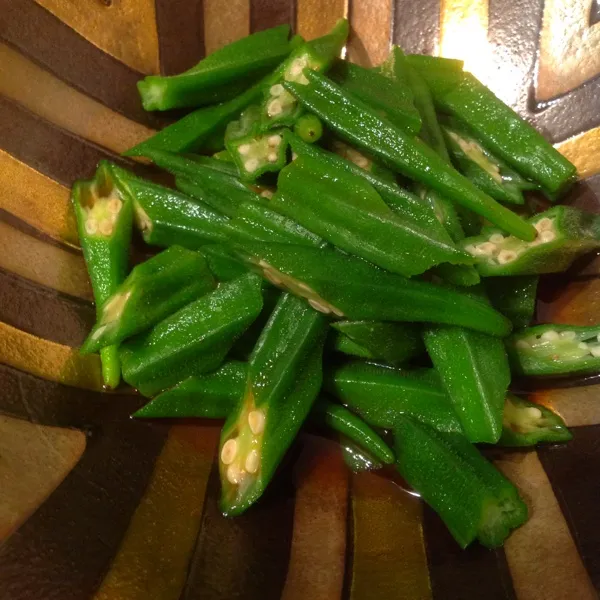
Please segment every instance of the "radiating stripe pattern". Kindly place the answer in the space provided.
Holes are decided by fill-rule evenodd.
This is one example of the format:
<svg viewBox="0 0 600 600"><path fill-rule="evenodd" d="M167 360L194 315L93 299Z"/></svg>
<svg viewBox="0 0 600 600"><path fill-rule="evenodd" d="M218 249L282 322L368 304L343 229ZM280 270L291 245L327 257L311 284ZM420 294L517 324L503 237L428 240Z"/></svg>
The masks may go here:
<svg viewBox="0 0 600 600"><path fill-rule="evenodd" d="M384 60L393 41L409 50L464 58L466 66L543 130L600 194L600 120L598 58L594 54L599 25L586 21L589 0L423 0L417 3L406 0L189 0L0 0L0 287L0 394L0 460L0 480L11 486L12 495L0 489L0 560L0 600L59 597L63 600L210 599L420 599L480 597L506 599L594 597L600 587L600 562L595 556L600 530L589 518L598 475L577 467L577 485L569 488L568 471L578 461L597 463L600 414L594 385L536 390L531 398L558 411L575 431L573 446L501 455L498 466L521 487L532 514L529 523L511 537L503 550L459 549L436 516L394 481L379 473L349 474L335 443L301 435L273 489L256 508L237 520L223 519L218 510L218 477L214 463L219 424L175 424L143 423L127 419L126 408L144 401L130 394L104 395L98 356L80 356L76 347L93 312L91 291L69 203L69 187L74 178L89 177L100 158L119 160L120 153L151 135L170 118L143 113L135 83L148 73L176 74L226 43L283 22L308 39L322 35L343 15L351 22L347 57L370 67ZM590 262L539 309L548 320L576 324L600 323L600 268ZM59 336L57 325L43 321L55 317L69 324ZM581 56L583 69L575 69L572 58ZM18 473L19 452L27 471ZM24 302L13 306L20 289Z"/></svg>

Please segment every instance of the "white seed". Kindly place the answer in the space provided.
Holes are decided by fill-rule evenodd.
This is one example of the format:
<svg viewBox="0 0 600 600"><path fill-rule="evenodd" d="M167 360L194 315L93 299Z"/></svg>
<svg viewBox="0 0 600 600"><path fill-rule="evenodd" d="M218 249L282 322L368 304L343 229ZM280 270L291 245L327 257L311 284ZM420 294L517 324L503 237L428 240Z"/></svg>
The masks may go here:
<svg viewBox="0 0 600 600"><path fill-rule="evenodd" d="M298 290L299 293L308 294L315 294L314 290L309 286L303 282L301 281L295 281L293 287Z"/></svg>
<svg viewBox="0 0 600 600"><path fill-rule="evenodd" d="M258 265L263 268L271 268L271 265L267 262L266 261L261 259L260 261L259 259Z"/></svg>
<svg viewBox="0 0 600 600"><path fill-rule="evenodd" d="M523 340L517 340L515 344L515 347L519 349L526 349L524 350L530 349L530 345L527 341Z"/></svg>
<svg viewBox="0 0 600 600"><path fill-rule="evenodd" d="M268 105L267 110L268 116L272 117L281 114L283 111L283 107L281 101L277 100L272 100Z"/></svg>
<svg viewBox="0 0 600 600"><path fill-rule="evenodd" d="M257 450L253 449L248 455L245 462L245 470L252 474L257 473L260 461L260 456Z"/></svg>
<svg viewBox="0 0 600 600"><path fill-rule="evenodd" d="M255 158L251 158L244 163L244 169L248 172L253 172L257 169L259 165L259 161Z"/></svg>
<svg viewBox="0 0 600 600"><path fill-rule="evenodd" d="M312 298L308 300L309 305L316 310L320 312L325 314L329 314L331 312L328 306L326 306L318 301Z"/></svg>
<svg viewBox="0 0 600 600"><path fill-rule="evenodd" d="M224 464L229 465L234 461L237 454L238 448L238 444L237 440L232 438L226 441L221 451L221 460Z"/></svg>
<svg viewBox="0 0 600 600"><path fill-rule="evenodd" d="M600 345L592 345L594 346L589 346L589 351L592 356L598 358L600 357Z"/></svg>
<svg viewBox="0 0 600 600"><path fill-rule="evenodd" d="M273 147L278 146L281 142L281 136L277 135L272 135L267 138L268 145Z"/></svg>
<svg viewBox="0 0 600 600"><path fill-rule="evenodd" d="M359 155L355 156L353 162L358 166L364 169L366 169L370 166L370 162L367 158L362 155L358 154Z"/></svg>
<svg viewBox="0 0 600 600"><path fill-rule="evenodd" d="M558 332L554 330L550 330L545 332L540 336L540 340L545 341L552 342L558 340L560 337Z"/></svg>
<svg viewBox="0 0 600 600"><path fill-rule="evenodd" d="M537 231L540 232L547 230L549 230L553 228L553 224L551 219L546 217L545 217L536 222L534 226Z"/></svg>
<svg viewBox="0 0 600 600"><path fill-rule="evenodd" d="M97 233L98 227L98 222L93 218L88 218L85 223L85 227L86 233L90 235L95 235L93 234Z"/></svg>
<svg viewBox="0 0 600 600"><path fill-rule="evenodd" d="M292 161L296 160L298 157L298 155L294 152L292 152Z"/></svg>
<svg viewBox="0 0 600 600"><path fill-rule="evenodd" d="M471 254L472 255L476 255L477 253L477 251L474 245L469 245L465 247L465 251Z"/></svg>
<svg viewBox="0 0 600 600"><path fill-rule="evenodd" d="M277 154L273 152L267 155L267 158L269 162L276 162L278 158Z"/></svg>
<svg viewBox="0 0 600 600"><path fill-rule="evenodd" d="M114 215L118 215L122 207L122 202L119 198L113 197L108 203L107 207L109 212L113 214Z"/></svg>
<svg viewBox="0 0 600 600"><path fill-rule="evenodd" d="M578 348L582 350L589 350L589 348L588 344L584 342L580 342L578 345Z"/></svg>
<svg viewBox="0 0 600 600"><path fill-rule="evenodd" d="M110 219L103 219L100 223L98 228L100 233L105 236L110 236L113 232L114 229L113 224Z"/></svg>
<svg viewBox="0 0 600 600"><path fill-rule="evenodd" d="M258 435L264 431L266 418L264 412L260 410L252 410L248 415L248 423L253 434Z"/></svg>
<svg viewBox="0 0 600 600"><path fill-rule="evenodd" d="M576 333L573 331L562 331L561 333L560 331L560 336L562 339L569 340L574 340L576 337Z"/></svg>
<svg viewBox="0 0 600 600"><path fill-rule="evenodd" d="M496 252L497 248L498 247L494 244L490 242L485 242L476 246L476 250L482 254L487 255L492 255Z"/></svg>
<svg viewBox="0 0 600 600"><path fill-rule="evenodd" d="M238 467L237 464L230 464L227 470L227 478L230 483L235 484L239 484L242 480L244 478L245 472Z"/></svg>
<svg viewBox="0 0 600 600"><path fill-rule="evenodd" d="M296 59L293 63L290 69L290 73L292 76L296 76L300 75L302 71L306 64L304 60L300 59Z"/></svg>
<svg viewBox="0 0 600 600"><path fill-rule="evenodd" d="M271 190L263 190L260 195L260 196L265 198L270 199L272 198L274 194L273 193Z"/></svg>
<svg viewBox="0 0 600 600"><path fill-rule="evenodd" d="M545 231L540 232L539 237L541 239L542 243L547 243L553 241L556 237L554 232L549 230L545 230Z"/></svg>
<svg viewBox="0 0 600 600"><path fill-rule="evenodd" d="M540 419L542 416L542 412L539 408L535 407L528 407L525 409L527 414L530 418L536 419Z"/></svg>
<svg viewBox="0 0 600 600"><path fill-rule="evenodd" d="M490 242L496 244L500 244L504 242L505 237L501 234L496 233L496 234L491 235L489 239Z"/></svg>
<svg viewBox="0 0 600 600"><path fill-rule="evenodd" d="M333 313L334 314L339 317L342 318L345 316L343 312L337 308L333 306L331 306L331 310Z"/></svg>
<svg viewBox="0 0 600 600"><path fill-rule="evenodd" d="M263 272L265 278L272 283L277 286L279 286L282 284L282 280L270 269L264 269Z"/></svg>
<svg viewBox="0 0 600 600"><path fill-rule="evenodd" d="M517 258L517 253L513 251L507 250L503 250L499 252L497 259L500 265L501 264L505 264L511 262Z"/></svg>
<svg viewBox="0 0 600 600"><path fill-rule="evenodd" d="M276 84L270 87L270 94L273 96L280 96L284 91L284 87L280 84Z"/></svg>
<svg viewBox="0 0 600 600"><path fill-rule="evenodd" d="M241 155L246 155L249 153L251 149L250 144L241 144L238 148L238 153Z"/></svg>

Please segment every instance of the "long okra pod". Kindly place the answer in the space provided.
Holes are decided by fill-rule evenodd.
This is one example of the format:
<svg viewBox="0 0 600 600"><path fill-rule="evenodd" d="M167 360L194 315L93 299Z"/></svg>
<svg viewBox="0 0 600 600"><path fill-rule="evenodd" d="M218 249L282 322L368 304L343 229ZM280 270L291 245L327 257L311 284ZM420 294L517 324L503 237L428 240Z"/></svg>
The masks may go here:
<svg viewBox="0 0 600 600"><path fill-rule="evenodd" d="M76 218L80 242L91 281L98 317L101 317L101 308L125 278L127 271L132 224L132 203L128 196L119 188L112 165L102 160L93 180L76 182L73 187L71 197ZM121 377L117 346L108 346L101 351L102 371L105 385L112 388L118 385Z"/></svg>
<svg viewBox="0 0 600 600"><path fill-rule="evenodd" d="M519 276L498 278L490 277L483 279L483 285L486 293L493 307L505 316L510 319L516 329L522 328L531 324L535 314L537 289L539 277L534 275Z"/></svg>
<svg viewBox="0 0 600 600"><path fill-rule="evenodd" d="M334 83L318 73L306 70L305 75L309 81L309 85L286 82L285 86L310 110L316 114L342 137L378 157L386 164L408 177L427 185L453 201L470 209L511 233L526 240L534 240L535 230L521 218L495 201L475 187L471 182L456 171L426 145L410 136L379 115L358 99L347 94Z"/></svg>

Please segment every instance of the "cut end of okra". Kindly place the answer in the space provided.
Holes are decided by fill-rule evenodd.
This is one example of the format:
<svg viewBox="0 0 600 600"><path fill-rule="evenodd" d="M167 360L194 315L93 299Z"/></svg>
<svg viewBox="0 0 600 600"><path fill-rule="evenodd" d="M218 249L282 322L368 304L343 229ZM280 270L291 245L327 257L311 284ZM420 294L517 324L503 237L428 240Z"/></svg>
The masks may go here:
<svg viewBox="0 0 600 600"><path fill-rule="evenodd" d="M271 86L269 90L269 95L265 104L265 109L266 115L269 120L282 119L291 115L295 110L297 106L297 99L279 83Z"/></svg>
<svg viewBox="0 0 600 600"><path fill-rule="evenodd" d="M149 216L142 207L139 202L134 200L133 206L134 212L134 221L137 229L144 235L149 235L152 231L153 227L153 223Z"/></svg>
<svg viewBox="0 0 600 600"><path fill-rule="evenodd" d="M277 287L289 291L295 295L306 299L311 307L315 310L324 314L342 318L345 316L343 312L323 298L313 289L305 283L298 280L282 272L263 260L251 261L261 270L263 277Z"/></svg>
<svg viewBox="0 0 600 600"><path fill-rule="evenodd" d="M452 140L456 142L463 152L474 162L488 173L496 182L501 184L503 181L499 165L490 160L486 155L484 149L478 142L471 138L465 138L453 131L448 130L448 134Z"/></svg>
<svg viewBox="0 0 600 600"><path fill-rule="evenodd" d="M83 354L95 351L97 343L105 336L106 336L118 325L128 301L132 294L132 290L128 290L114 295L102 306L99 317L98 322L79 352Z"/></svg>
<svg viewBox="0 0 600 600"><path fill-rule="evenodd" d="M477 537L480 543L489 548L497 547L502 545L513 529L520 527L528 518L528 507L519 496L515 486L504 488L503 492L494 497L487 498L483 505L480 523L478 529Z"/></svg>
<svg viewBox="0 0 600 600"><path fill-rule="evenodd" d="M505 236L501 233L496 232L490 235L486 241L476 244L466 246L465 250L475 257L485 260L491 265L505 265L516 260L524 253L532 248L553 242L557 239L558 235L555 225L555 219L546 217L543 217L533 224L537 232L537 236L533 241L527 242L513 236Z"/></svg>
<svg viewBox="0 0 600 600"><path fill-rule="evenodd" d="M600 358L600 336L590 334L591 337L582 338L576 331L567 329L559 331L547 327L542 333L537 333L527 336L519 336L514 342L515 349L522 352L535 353L538 357L552 360L569 361L574 361L589 357Z"/></svg>
<svg viewBox="0 0 600 600"><path fill-rule="evenodd" d="M223 437L219 457L219 464L223 489L223 511L226 516L242 513L254 500L252 492L261 476L263 436L266 426L267 414L264 409L256 407L254 397L251 390L246 394L237 420Z"/></svg>
<svg viewBox="0 0 600 600"><path fill-rule="evenodd" d="M285 163L286 159L286 144L283 143L283 137L281 131L272 131L262 135L243 138L230 143L229 149L240 169L242 176L247 179L255 179L265 172L270 171L277 171L281 169Z"/></svg>

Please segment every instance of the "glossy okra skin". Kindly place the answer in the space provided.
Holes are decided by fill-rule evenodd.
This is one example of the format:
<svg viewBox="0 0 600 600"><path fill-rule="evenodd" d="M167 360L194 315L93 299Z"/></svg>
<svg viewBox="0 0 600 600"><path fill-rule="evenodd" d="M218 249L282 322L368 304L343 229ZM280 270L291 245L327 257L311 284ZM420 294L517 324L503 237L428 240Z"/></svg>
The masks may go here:
<svg viewBox="0 0 600 600"><path fill-rule="evenodd" d="M500 546L514 528L518 527L526 521L528 511L516 488L480 454L474 446L461 434L441 432L406 416L400 416L397 421L395 435L395 450L398 470L403 477L440 516L460 546L464 548L476 539L489 548Z"/></svg>
<svg viewBox="0 0 600 600"><path fill-rule="evenodd" d="M508 393L505 404L503 430L499 444L508 447L530 447L542 442L556 443L569 441L573 437L561 417L547 408Z"/></svg>
<svg viewBox="0 0 600 600"><path fill-rule="evenodd" d="M151 75L138 82L138 88L145 111L163 110L217 103L230 98L240 93L254 81L279 64L293 49L289 39L289 25L282 25L277 27L255 33L222 47L202 60L196 65L187 71L174 76L161 76Z"/></svg>
<svg viewBox="0 0 600 600"><path fill-rule="evenodd" d="M351 440L343 438L340 441L340 445L342 449L342 453L345 463L353 473L358 473L366 471L377 470L383 468L383 463L370 453Z"/></svg>
<svg viewBox="0 0 600 600"><path fill-rule="evenodd" d="M346 437L371 454L379 461L385 464L390 464L394 462L394 455L392 451L382 438L368 425L359 417L340 404L331 401L321 396L310 414L311 421L320 427L331 429Z"/></svg>
<svg viewBox="0 0 600 600"><path fill-rule="evenodd" d="M431 89L436 103L441 110L459 119L486 148L505 161L526 178L538 182L550 192L558 192L572 182L576 174L576 168L564 157L536 130L499 99L470 73L464 72L458 77L454 75L442 75L435 69L422 68L420 71Z"/></svg>
<svg viewBox="0 0 600 600"><path fill-rule="evenodd" d="M170 315L197 298L216 288L216 283L203 256L179 246L173 246L135 267L124 281L101 307L98 321L82 347L81 352L94 352L106 346L119 343L135 334L142 332Z"/></svg>
<svg viewBox="0 0 600 600"><path fill-rule="evenodd" d="M375 360L375 357L370 350L354 341L349 337L339 332L331 332L328 339L329 347L335 351L351 356L367 359Z"/></svg>
<svg viewBox="0 0 600 600"><path fill-rule="evenodd" d="M327 324L327 320L290 294L283 294L261 335L249 360L245 390L236 407L227 420L222 431L219 455L219 465L222 485L221 508L226 516L241 514L260 497L273 476L274 472L310 411L317 397L322 378L322 353Z"/></svg>
<svg viewBox="0 0 600 600"><path fill-rule="evenodd" d="M301 103L318 116L342 138L380 158L382 162L404 175L433 189L454 202L472 210L511 233L530 241L535 238L535 230L516 214L504 207L482 192L445 162L434 150L407 134L379 115L360 100L346 93L332 81L317 73L306 70L305 75L309 81L308 85L286 82L285 87L297 97Z"/></svg>
<svg viewBox="0 0 600 600"><path fill-rule="evenodd" d="M432 369L409 370L388 368L384 366L361 361L354 361L328 370L325 377L325 388L345 405L360 416L371 426L394 430L398 416L404 414L423 422L441 431L450 432L462 432L462 426L442 385L436 372Z"/></svg>
<svg viewBox="0 0 600 600"><path fill-rule="evenodd" d="M126 171L119 169L118 174L119 183L132 200L135 224L148 244L167 248L175 244L194 250L201 248L204 244L224 242L227 238L224 227L228 219L200 200L194 199L178 191L141 179Z"/></svg>
<svg viewBox="0 0 600 600"><path fill-rule="evenodd" d="M373 69L368 69L349 62L340 60L336 62L330 73L330 78L348 92L359 98L368 105L383 115L390 121L403 130L414 135L420 132L422 123L419 111L415 108L411 91L402 80L395 78L390 78Z"/></svg>
<svg viewBox="0 0 600 600"><path fill-rule="evenodd" d="M450 398L467 437L472 442L496 443L501 435L505 395L511 379L510 370L503 341L488 335L462 328L445 326L429 326L424 329L423 337L428 352Z"/></svg>
<svg viewBox="0 0 600 600"><path fill-rule="evenodd" d="M575 374L588 374L600 372L600 326L580 326L549 324L526 328L515 333L506 340L506 346L512 370L517 374L531 376L545 376Z"/></svg>
<svg viewBox="0 0 600 600"><path fill-rule="evenodd" d="M230 361L225 363L216 371L187 378L173 388L158 395L131 416L137 418L193 418L226 419L234 409L244 389L247 373L246 363L235 361Z"/></svg>
<svg viewBox="0 0 600 600"><path fill-rule="evenodd" d="M483 279L483 285L486 293L493 307L505 316L510 319L516 329L526 327L531 324L534 317L536 307L537 289L539 277L535 275L518 276L497 278L491 277Z"/></svg>
<svg viewBox="0 0 600 600"><path fill-rule="evenodd" d="M99 317L101 308L125 278L127 272L133 212L131 199L120 189L112 164L102 160L93 179L88 181L78 181L73 186L71 198L76 218L79 238L90 279L96 305L96 312ZM111 388L117 387L121 376L117 347L109 346L100 351L104 384Z"/></svg>
<svg viewBox="0 0 600 600"><path fill-rule="evenodd" d="M121 345L120 352L123 369L123 378L144 395L150 396L169 388L190 376L207 372L217 368L233 344L258 316L263 304L260 279L251 273L234 280L220 284L216 290L199 298L157 324L149 331Z"/></svg>
<svg viewBox="0 0 600 600"><path fill-rule="evenodd" d="M237 278L248 272L248 268L240 262L236 255L233 253L228 245L220 244L208 244L203 246L201 252L206 260L213 275L221 282L229 281Z"/></svg>
<svg viewBox="0 0 600 600"><path fill-rule="evenodd" d="M482 301L451 289L422 281L410 279L381 270L363 261L328 248L317 248L288 244L258 244L247 243L235 249L241 260L259 272L272 283L306 299L316 310L351 320L366 320L424 322L433 322L460 325L494 335L505 336L510 332L511 326L508 320Z"/></svg>
<svg viewBox="0 0 600 600"><path fill-rule="evenodd" d="M477 259L477 269L483 277L498 276L533 275L565 271L577 257L600 247L600 217L569 206L556 206L529 219L530 224L536 229L537 237L528 243L512 236L504 236L500 230L488 228L479 236L465 239L460 244Z"/></svg>
<svg viewBox="0 0 600 600"><path fill-rule="evenodd" d="M381 360L391 365L396 366L424 352L424 347L421 336L420 327L414 324L371 321L336 321L330 326L369 352L368 358Z"/></svg>
<svg viewBox="0 0 600 600"><path fill-rule="evenodd" d="M440 263L469 264L469 260L445 239L436 237L430 232L409 220L394 214L377 193L364 179L339 169L335 170L314 159L300 156L283 170L278 179L278 191L270 202L274 208L345 251L365 259L392 272L407 276L419 274Z"/></svg>

